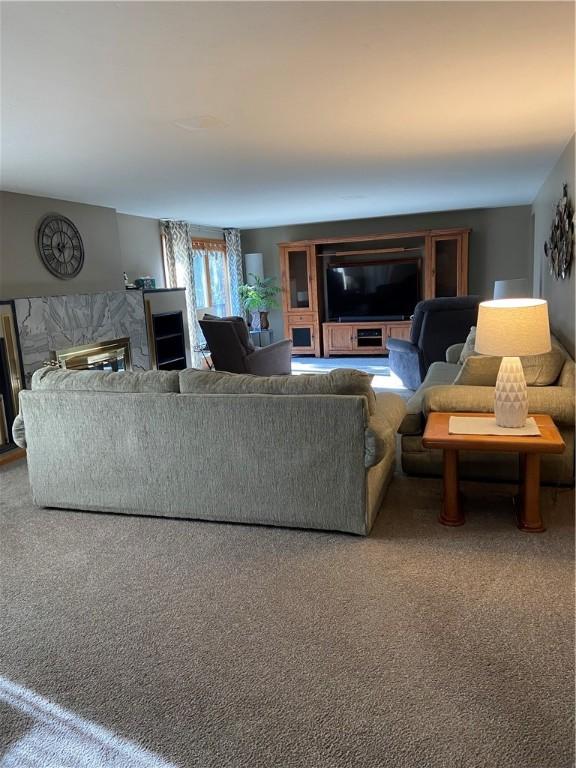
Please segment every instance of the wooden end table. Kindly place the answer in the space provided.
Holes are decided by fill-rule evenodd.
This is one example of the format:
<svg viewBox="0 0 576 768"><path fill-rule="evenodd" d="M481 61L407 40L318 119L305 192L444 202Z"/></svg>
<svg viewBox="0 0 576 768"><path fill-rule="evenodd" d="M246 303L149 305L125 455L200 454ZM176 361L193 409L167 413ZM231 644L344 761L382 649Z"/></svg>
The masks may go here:
<svg viewBox="0 0 576 768"><path fill-rule="evenodd" d="M482 418L494 417L492 414L431 412L428 418L422 442L425 448L443 449L443 478L444 492L443 505L439 520L443 525L452 526L462 525L465 521L460 498L458 470L459 450L503 452L515 452L519 453L520 475L520 500L517 525L520 530L530 532L541 532L545 530L540 511L540 455L546 453L563 453L565 444L551 417L543 414L530 414L540 429L540 436L531 436L461 435L449 433L449 420L451 416L462 416Z"/></svg>

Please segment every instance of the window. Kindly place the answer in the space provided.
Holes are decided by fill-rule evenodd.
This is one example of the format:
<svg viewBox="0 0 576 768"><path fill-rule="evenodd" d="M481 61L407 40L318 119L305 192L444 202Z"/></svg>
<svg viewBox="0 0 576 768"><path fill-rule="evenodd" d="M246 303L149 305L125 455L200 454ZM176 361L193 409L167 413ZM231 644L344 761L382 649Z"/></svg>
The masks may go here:
<svg viewBox="0 0 576 768"><path fill-rule="evenodd" d="M193 258L193 266L196 306L197 310L204 310L214 314L223 316L231 313L230 293L227 258L225 241L219 240L198 239L192 240ZM186 287L185 274L185 267L181 260L176 260L176 270L177 286Z"/></svg>

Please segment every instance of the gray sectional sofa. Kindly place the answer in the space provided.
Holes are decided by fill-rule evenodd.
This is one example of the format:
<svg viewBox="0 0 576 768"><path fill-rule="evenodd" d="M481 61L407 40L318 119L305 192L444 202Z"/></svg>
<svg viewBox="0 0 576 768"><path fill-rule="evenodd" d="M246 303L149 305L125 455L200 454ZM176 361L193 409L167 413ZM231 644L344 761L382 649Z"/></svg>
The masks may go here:
<svg viewBox="0 0 576 768"><path fill-rule="evenodd" d="M402 468L408 475L427 476L442 476L442 452L423 448L422 438L427 416L432 411L457 412L492 412L494 402L494 386L501 358L491 358L473 354L474 328L466 344L455 344L446 351L446 362L433 363L421 385L407 402L407 413L401 424ZM566 443L566 451L561 455L542 455L542 482L549 484L570 485L574 482L575 377L574 360L554 337L551 353L522 359L527 383L530 412L546 413L552 416ZM460 452L460 472L464 478L515 481L518 477L518 461L515 453Z"/></svg>
<svg viewBox="0 0 576 768"><path fill-rule="evenodd" d="M20 415L13 430L16 442L27 449L29 472L34 501L38 506L180 517L342 531L362 535L369 534L395 467L395 435L405 413L404 400L393 394L374 395L367 373L340 370L324 375L261 377L202 371L125 373L75 372L44 368L34 374L31 390L20 393Z"/></svg>

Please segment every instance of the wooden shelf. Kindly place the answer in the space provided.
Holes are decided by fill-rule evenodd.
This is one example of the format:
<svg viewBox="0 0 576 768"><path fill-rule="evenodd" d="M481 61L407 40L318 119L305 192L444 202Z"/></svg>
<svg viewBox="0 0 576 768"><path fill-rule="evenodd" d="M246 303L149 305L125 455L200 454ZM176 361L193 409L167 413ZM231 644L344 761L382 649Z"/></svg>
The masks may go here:
<svg viewBox="0 0 576 768"><path fill-rule="evenodd" d="M399 246L394 248L373 249L357 250L358 249L341 251L324 251L322 255L331 256L346 256L369 255L374 255L398 253L417 252L421 252L422 248L421 247L409 248Z"/></svg>
<svg viewBox="0 0 576 768"><path fill-rule="evenodd" d="M165 370L180 370L186 367L185 339L182 312L177 310L172 312L158 313L151 316L153 330L155 351L156 367Z"/></svg>

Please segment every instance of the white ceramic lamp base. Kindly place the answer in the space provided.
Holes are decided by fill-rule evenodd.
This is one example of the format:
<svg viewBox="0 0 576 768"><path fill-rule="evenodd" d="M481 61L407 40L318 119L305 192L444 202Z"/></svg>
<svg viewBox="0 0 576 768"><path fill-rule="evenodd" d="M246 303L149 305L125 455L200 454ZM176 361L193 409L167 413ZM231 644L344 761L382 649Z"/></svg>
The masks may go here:
<svg viewBox="0 0 576 768"><path fill-rule="evenodd" d="M503 357L496 382L494 411L497 424L502 427L515 428L524 427L528 413L528 393L523 368L519 357Z"/></svg>

